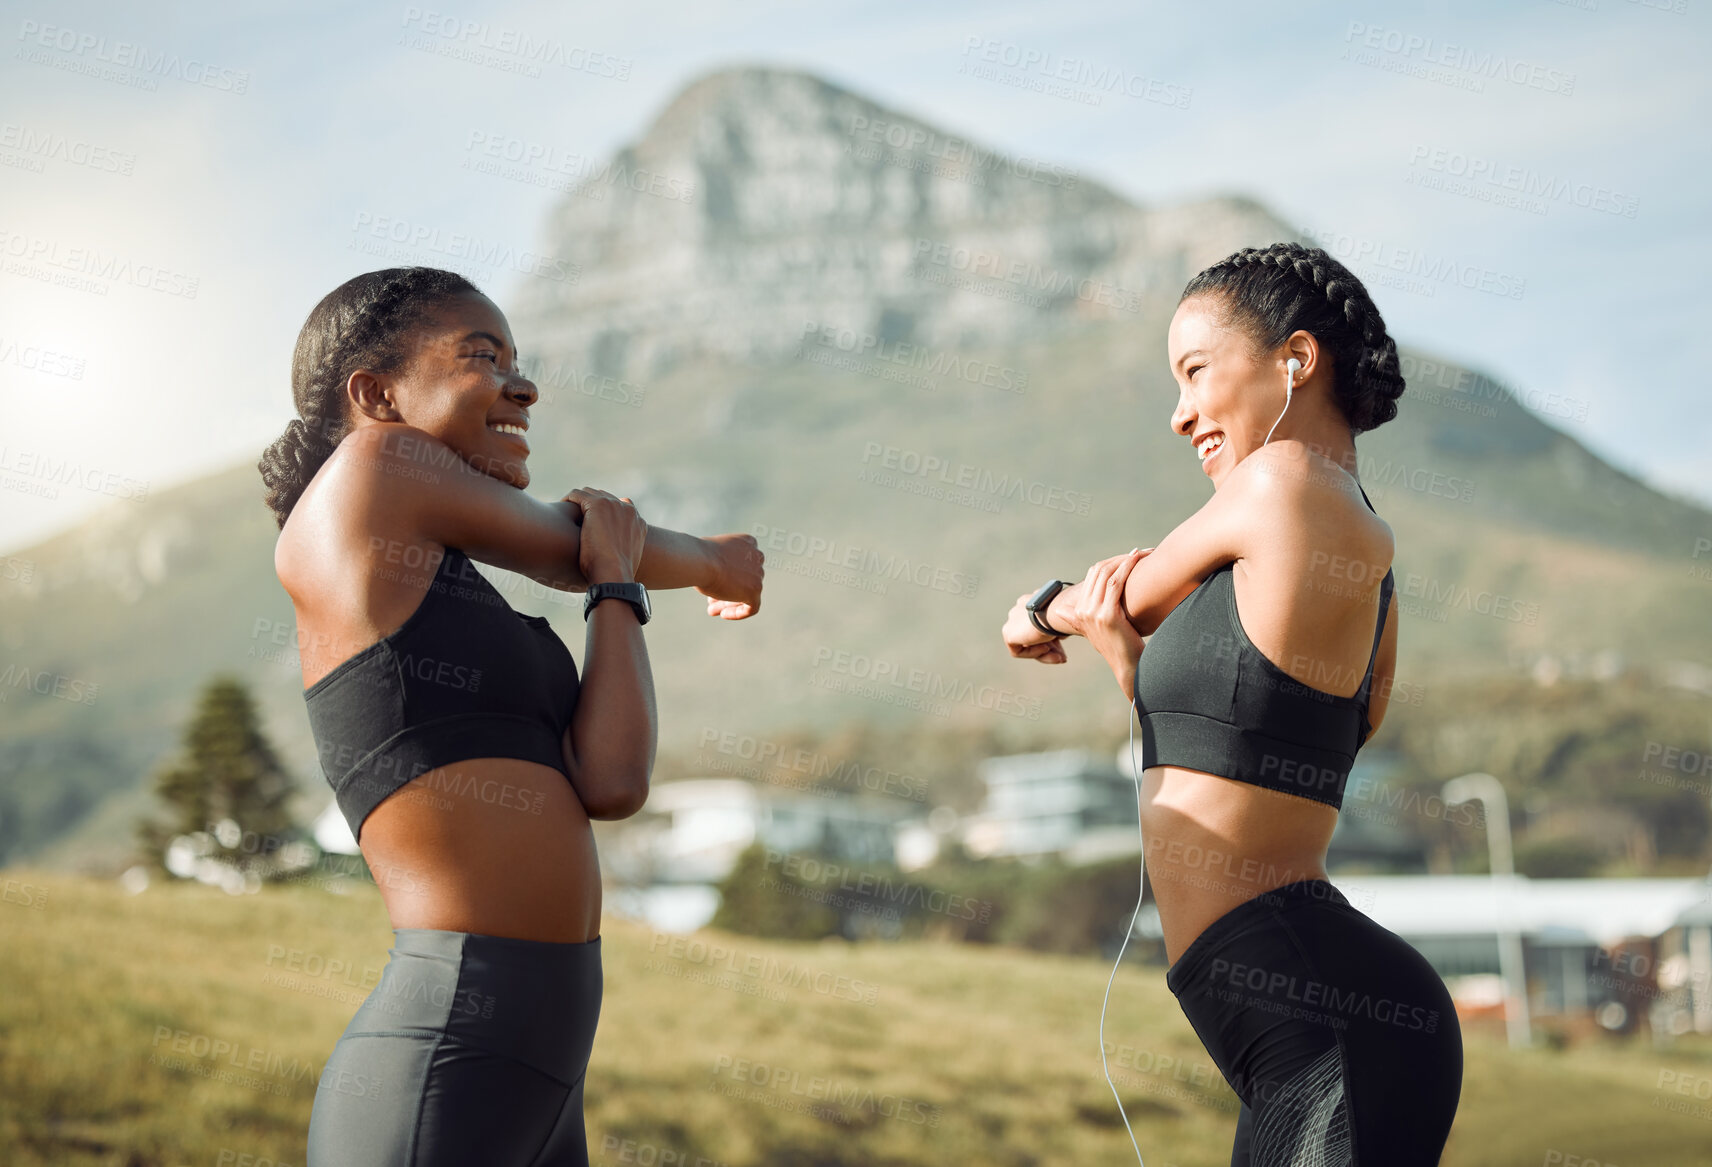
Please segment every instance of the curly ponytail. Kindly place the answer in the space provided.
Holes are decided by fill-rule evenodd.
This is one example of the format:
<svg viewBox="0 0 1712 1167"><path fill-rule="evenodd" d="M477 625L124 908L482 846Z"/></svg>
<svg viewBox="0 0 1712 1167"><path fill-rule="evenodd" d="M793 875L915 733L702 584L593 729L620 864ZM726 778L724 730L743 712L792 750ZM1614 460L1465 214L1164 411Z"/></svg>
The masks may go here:
<svg viewBox="0 0 1712 1167"><path fill-rule="evenodd" d="M299 416L288 423L283 435L267 447L257 465L266 489L265 500L281 528L312 478L351 430L345 388L353 371L394 372L406 366L415 329L437 303L461 294L481 294L474 284L455 272L426 267L379 269L352 278L325 296L309 314L296 342L291 369L293 400Z"/></svg>
<svg viewBox="0 0 1712 1167"><path fill-rule="evenodd" d="M1274 349L1296 330L1307 330L1331 353L1335 396L1354 434L1365 432L1397 417L1397 401L1405 389L1396 346L1379 311L1359 279L1322 249L1282 241L1265 248L1244 248L1203 270L1188 283L1179 302L1204 292L1220 295L1260 349Z"/></svg>

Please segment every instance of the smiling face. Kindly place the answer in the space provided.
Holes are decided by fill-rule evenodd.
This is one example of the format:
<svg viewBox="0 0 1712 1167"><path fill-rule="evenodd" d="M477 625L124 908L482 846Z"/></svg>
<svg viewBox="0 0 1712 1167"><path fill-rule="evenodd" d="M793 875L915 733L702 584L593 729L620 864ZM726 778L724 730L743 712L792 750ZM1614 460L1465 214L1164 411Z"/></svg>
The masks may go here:
<svg viewBox="0 0 1712 1167"><path fill-rule="evenodd" d="M1202 471L1217 485L1241 460L1262 446L1275 421L1280 423L1272 438L1275 443L1289 424L1289 416L1278 422L1285 407L1286 362L1293 354L1304 360L1304 370L1298 373L1289 413L1294 415L1303 397L1302 385L1313 369L1313 357L1291 352L1294 336L1274 355L1257 355L1248 337L1227 317L1220 300L1204 293L1181 302L1168 329L1168 358L1181 395L1172 417L1172 430L1190 438L1201 461Z"/></svg>
<svg viewBox="0 0 1712 1167"><path fill-rule="evenodd" d="M538 399L537 387L517 370L517 355L507 321L490 299L477 293L444 300L430 309L416 331L411 358L400 372L388 374L360 370L352 374L348 388L359 422L403 422L430 433L448 445L475 469L523 490L531 481L526 462L531 449L523 433L529 426L528 407Z"/></svg>

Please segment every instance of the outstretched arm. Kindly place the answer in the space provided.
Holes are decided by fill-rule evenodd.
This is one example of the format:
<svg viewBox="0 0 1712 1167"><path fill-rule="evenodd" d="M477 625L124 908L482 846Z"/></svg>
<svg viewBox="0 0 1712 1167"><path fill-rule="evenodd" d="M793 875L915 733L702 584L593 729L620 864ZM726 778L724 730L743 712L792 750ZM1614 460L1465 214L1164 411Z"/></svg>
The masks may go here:
<svg viewBox="0 0 1712 1167"><path fill-rule="evenodd" d="M1164 618L1217 567L1252 553L1254 541L1262 536L1255 531L1254 516L1273 512L1272 492L1282 487L1260 458L1251 457L1240 464L1206 503L1133 564L1124 583L1123 607L1137 633L1150 636ZM1087 635L1084 624L1086 580L1061 588L1042 615L1048 625L1069 635ZM1034 657L1050 664L1065 660L1061 642L1026 623L1026 612L1020 622L1014 618L1006 625L1006 639L1014 655Z"/></svg>
<svg viewBox="0 0 1712 1167"><path fill-rule="evenodd" d="M355 513L370 511L386 515L373 526L408 533L412 537L462 549L470 558L516 573L558 590L587 591L588 581L582 570L582 506L570 497L547 503L472 467L436 437L405 423L366 426L346 438L334 456L334 471L348 477L347 506ZM650 588L696 587L710 597L709 614L741 619L759 610L762 556L753 536L732 533L704 538L650 526L635 578Z"/></svg>
<svg viewBox="0 0 1712 1167"><path fill-rule="evenodd" d="M697 537L648 524L646 544L634 578L653 591L699 585L705 581L711 568L709 548ZM522 573L548 586L567 591L587 591L588 581L578 565L580 555L582 514L580 506L568 497L543 506L558 517L545 519L556 528L551 537L564 562L555 566L555 570L541 575L528 571Z"/></svg>
<svg viewBox="0 0 1712 1167"><path fill-rule="evenodd" d="M653 590L660 590L698 586L708 583L713 570L714 548L708 541L696 536L648 524L645 544L635 575L636 580Z"/></svg>
<svg viewBox="0 0 1712 1167"><path fill-rule="evenodd" d="M753 534L731 533L700 537L649 525L642 555L635 578L650 589L693 587L708 597L708 614L726 619L743 619L756 613L760 606L764 572L764 557Z"/></svg>

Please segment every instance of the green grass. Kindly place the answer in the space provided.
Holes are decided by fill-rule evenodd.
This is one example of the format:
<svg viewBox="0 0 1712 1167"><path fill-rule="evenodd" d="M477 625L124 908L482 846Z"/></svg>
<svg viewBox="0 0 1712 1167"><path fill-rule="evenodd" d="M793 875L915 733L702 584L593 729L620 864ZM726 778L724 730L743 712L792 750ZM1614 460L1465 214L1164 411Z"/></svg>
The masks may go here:
<svg viewBox="0 0 1712 1167"><path fill-rule="evenodd" d="M936 944L786 944L704 931L695 938L734 953L716 962L679 954L647 927L609 915L603 925L606 995L587 1085L588 1140L593 1161L740 1165L1119 1164L1134 1158L1097 1058L1097 1021L1109 966L1095 960ZM112 883L13 868L5 871L0 934L0 1163L146 1166L237 1164L243 1154L301 1166L318 1071L344 1026L386 962L391 930L373 887L279 886L242 898L194 884L157 885L133 898ZM1712 1120L1662 1108L1674 1099L1712 1114L1712 1105L1655 1089L1661 1069L1712 1079L1712 1044L1686 1041L1667 1053L1635 1041L1510 1053L1499 1033L1465 1024L1466 1071L1460 1112L1444 1163L1465 1167L1573 1162L1572 1154L1623 1167L1706 1164L1712 1144ZM1164 985L1161 969L1127 966L1114 987L1107 1025L1113 1068L1148 1167L1220 1167L1227 1162L1236 1106ZM808 971L808 981L787 985L753 973L755 957ZM217 1057L171 1052L204 1041L228 1043ZM320 970L339 960L350 972Z"/></svg>

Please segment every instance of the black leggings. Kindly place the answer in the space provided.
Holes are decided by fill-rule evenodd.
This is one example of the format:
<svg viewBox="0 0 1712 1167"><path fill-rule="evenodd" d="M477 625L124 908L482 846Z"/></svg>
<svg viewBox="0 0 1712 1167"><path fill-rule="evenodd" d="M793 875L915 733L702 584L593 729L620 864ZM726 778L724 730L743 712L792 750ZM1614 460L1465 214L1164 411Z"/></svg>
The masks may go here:
<svg viewBox="0 0 1712 1167"><path fill-rule="evenodd" d="M583 943L546 942L445 930L394 929L395 944L377 985L358 1009L329 1056L319 1081L308 1134L308 1167L449 1167L480 1163L497 1167L588 1166L583 1113L583 1084L601 1006L603 983L599 937Z"/></svg>
<svg viewBox="0 0 1712 1167"><path fill-rule="evenodd" d="M1326 880L1309 878L1272 889L1222 915L1194 940L1167 972L1167 983L1211 1057L1241 1100L1231 1167L1409 1167L1438 1164L1459 1100L1463 1068L1460 1026L1449 993L1431 965L1408 943L1355 908Z"/></svg>

